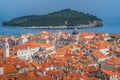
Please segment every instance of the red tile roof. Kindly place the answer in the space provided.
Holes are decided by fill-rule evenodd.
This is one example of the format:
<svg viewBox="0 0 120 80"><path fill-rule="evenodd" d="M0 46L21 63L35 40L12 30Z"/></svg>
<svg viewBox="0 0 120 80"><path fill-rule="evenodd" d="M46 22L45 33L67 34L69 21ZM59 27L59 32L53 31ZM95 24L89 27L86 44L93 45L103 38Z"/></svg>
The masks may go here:
<svg viewBox="0 0 120 80"><path fill-rule="evenodd" d="M120 65L120 58L115 57L111 57L113 58L108 59L105 61L107 64L116 65Z"/></svg>
<svg viewBox="0 0 120 80"><path fill-rule="evenodd" d="M15 46L11 49L10 50L11 52L15 52L19 50L27 49L28 48L32 48L44 46L45 48L49 48L53 46L52 44L39 43L33 42L34 41L30 41L25 44L23 44Z"/></svg>
<svg viewBox="0 0 120 80"><path fill-rule="evenodd" d="M96 51L93 53L97 58L106 58L108 57L100 52Z"/></svg>
<svg viewBox="0 0 120 80"><path fill-rule="evenodd" d="M55 80L50 76L40 76L38 77L31 80Z"/></svg>
<svg viewBox="0 0 120 80"><path fill-rule="evenodd" d="M9 74L17 72L17 71L16 67L12 64L5 64L3 65L4 69L4 73L7 74Z"/></svg>
<svg viewBox="0 0 120 80"><path fill-rule="evenodd" d="M102 72L110 76L117 74L116 73L106 69L101 69Z"/></svg>

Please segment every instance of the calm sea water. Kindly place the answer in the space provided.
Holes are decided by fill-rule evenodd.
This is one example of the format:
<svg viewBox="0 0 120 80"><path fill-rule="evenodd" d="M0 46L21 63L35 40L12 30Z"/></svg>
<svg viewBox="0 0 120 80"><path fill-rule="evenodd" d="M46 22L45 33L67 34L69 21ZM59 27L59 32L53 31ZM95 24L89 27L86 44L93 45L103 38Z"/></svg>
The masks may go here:
<svg viewBox="0 0 120 80"><path fill-rule="evenodd" d="M114 33L120 33L120 18L106 18L108 19L103 19L104 25L103 27L98 27L90 28L78 29L79 32L107 32L111 34ZM27 33L35 33L33 34L43 31L47 31L52 32L56 30L54 29L32 29L18 28L12 27L6 26L8 27L4 26L0 26L0 35L17 35ZM60 29L65 32L66 32L66 31L70 33L72 33L73 29Z"/></svg>

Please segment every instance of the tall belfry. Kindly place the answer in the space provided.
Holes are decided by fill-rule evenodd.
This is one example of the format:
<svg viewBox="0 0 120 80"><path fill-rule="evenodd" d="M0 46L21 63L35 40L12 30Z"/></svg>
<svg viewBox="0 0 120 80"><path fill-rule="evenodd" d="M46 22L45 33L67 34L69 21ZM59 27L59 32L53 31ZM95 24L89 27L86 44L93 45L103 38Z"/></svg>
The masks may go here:
<svg viewBox="0 0 120 80"><path fill-rule="evenodd" d="M78 41L79 39L79 32L77 31L77 27L75 27L74 31L72 33L72 37L73 39Z"/></svg>
<svg viewBox="0 0 120 80"><path fill-rule="evenodd" d="M4 42L4 55L5 59L7 57L9 57L9 48L8 39L6 38Z"/></svg>

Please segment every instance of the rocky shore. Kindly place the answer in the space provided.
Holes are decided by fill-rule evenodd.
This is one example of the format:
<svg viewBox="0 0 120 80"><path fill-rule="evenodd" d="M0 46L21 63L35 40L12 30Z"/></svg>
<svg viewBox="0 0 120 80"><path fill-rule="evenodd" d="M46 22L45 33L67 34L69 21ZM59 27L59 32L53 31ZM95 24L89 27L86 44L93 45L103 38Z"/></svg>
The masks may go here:
<svg viewBox="0 0 120 80"><path fill-rule="evenodd" d="M94 21L91 23L90 21L89 24L85 25L73 26L35 26L27 27L15 26L18 27L23 28L27 28L40 29L66 29L79 28L88 28L95 27L99 27L103 26L103 25L102 21Z"/></svg>

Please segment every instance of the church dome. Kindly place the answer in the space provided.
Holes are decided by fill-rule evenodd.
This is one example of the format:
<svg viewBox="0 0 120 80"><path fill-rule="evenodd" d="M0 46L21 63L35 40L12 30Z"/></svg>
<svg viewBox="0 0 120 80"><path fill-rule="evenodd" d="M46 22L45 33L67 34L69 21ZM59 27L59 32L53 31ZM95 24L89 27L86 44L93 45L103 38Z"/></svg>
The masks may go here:
<svg viewBox="0 0 120 80"><path fill-rule="evenodd" d="M79 34L79 31L78 33L77 28L74 28L76 29L72 32L72 36L73 35Z"/></svg>
<svg viewBox="0 0 120 80"><path fill-rule="evenodd" d="M46 50L45 47L43 47L43 46L39 48L39 51L45 51Z"/></svg>

